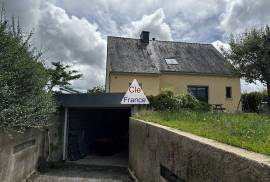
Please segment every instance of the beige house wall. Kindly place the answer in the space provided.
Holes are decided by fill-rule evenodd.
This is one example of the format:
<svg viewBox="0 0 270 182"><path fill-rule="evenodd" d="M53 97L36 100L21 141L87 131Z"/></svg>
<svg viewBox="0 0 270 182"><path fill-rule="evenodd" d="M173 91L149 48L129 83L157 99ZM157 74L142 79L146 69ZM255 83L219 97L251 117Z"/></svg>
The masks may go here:
<svg viewBox="0 0 270 182"><path fill-rule="evenodd" d="M175 92L180 93L186 93L188 85L208 86L208 100L209 104L223 104L227 111L232 112L236 111L239 106L238 107L241 96L240 83L240 78L227 76L207 75L169 74L156 75L152 75L124 74L112 74L111 72L109 79L110 88L109 91L112 92L126 92L130 83L131 83L133 79L137 79L139 83L142 83L143 90L146 95L156 95L160 93L161 89L166 88L172 88ZM232 87L232 98L228 99L225 96L226 88L227 86Z"/></svg>
<svg viewBox="0 0 270 182"><path fill-rule="evenodd" d="M111 72L109 79L110 79L110 83L109 92L125 92L128 90L129 84L130 83L135 79L141 84L142 84L142 88L145 94L148 95L158 95L160 91L159 84L159 79L160 79L159 75L143 75L131 74L127 75L123 74L112 74Z"/></svg>
<svg viewBox="0 0 270 182"><path fill-rule="evenodd" d="M236 111L241 97L240 82L240 78L212 75L214 76L198 75L181 75L165 74L160 76L160 87L163 88L172 88L177 92L183 93L187 92L187 87L190 85L208 86L208 103L211 104L223 104L223 107L225 107L227 111L231 112ZM226 87L228 86L232 88L232 98L227 99L225 93L226 95Z"/></svg>

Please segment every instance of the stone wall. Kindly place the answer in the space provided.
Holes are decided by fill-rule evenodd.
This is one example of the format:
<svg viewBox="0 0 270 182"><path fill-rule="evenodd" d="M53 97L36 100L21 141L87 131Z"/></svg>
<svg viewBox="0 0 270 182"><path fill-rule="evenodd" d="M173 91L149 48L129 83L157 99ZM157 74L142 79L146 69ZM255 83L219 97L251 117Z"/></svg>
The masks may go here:
<svg viewBox="0 0 270 182"><path fill-rule="evenodd" d="M251 152L214 141L177 130L155 124L133 119L130 119L129 154L129 166L132 172L133 172L140 182L178 181L181 182L203 182L207 181L216 182L270 182L270 157L263 155Z"/></svg>
<svg viewBox="0 0 270 182"><path fill-rule="evenodd" d="M39 157L42 155L44 138L43 137L43 131L36 129L30 129L23 133L6 133L0 130L0 182L20 182L33 173L36 169Z"/></svg>

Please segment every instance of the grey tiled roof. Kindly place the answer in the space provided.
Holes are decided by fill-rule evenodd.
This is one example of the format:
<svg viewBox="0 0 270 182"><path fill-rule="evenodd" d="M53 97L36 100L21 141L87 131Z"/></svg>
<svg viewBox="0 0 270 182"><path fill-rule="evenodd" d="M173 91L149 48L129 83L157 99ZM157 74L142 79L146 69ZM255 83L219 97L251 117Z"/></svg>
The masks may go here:
<svg viewBox="0 0 270 182"><path fill-rule="evenodd" d="M233 68L231 64L225 60L223 56L210 44L186 43L182 42L162 41L155 40L148 43L150 44L144 44L140 42L140 39L136 39L116 37L108 37L107 62L110 67L112 72L142 73L153 73L170 72L193 73L211 74L230 75L233 73ZM179 64L176 65L167 65L164 58L175 58Z"/></svg>

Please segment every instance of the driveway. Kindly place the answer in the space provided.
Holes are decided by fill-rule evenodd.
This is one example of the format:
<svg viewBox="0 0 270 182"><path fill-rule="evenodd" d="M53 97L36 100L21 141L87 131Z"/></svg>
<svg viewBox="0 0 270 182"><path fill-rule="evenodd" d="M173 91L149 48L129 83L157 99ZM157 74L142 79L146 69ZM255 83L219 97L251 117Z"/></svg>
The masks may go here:
<svg viewBox="0 0 270 182"><path fill-rule="evenodd" d="M48 169L48 171L47 172L39 173L34 174L29 180L28 178L28 182L115 182L113 181L122 182L133 182L133 180L130 175L127 168L126 167L108 166L91 166L83 165L69 164L63 163L65 164L58 165L52 168Z"/></svg>

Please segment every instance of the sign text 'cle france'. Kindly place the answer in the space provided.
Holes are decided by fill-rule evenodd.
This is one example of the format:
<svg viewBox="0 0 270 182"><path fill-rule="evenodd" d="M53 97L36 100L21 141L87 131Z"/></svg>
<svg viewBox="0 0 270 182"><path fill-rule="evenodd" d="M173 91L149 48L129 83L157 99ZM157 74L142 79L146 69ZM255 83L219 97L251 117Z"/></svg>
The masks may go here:
<svg viewBox="0 0 270 182"><path fill-rule="evenodd" d="M136 79L134 79L132 83L128 89L126 93L121 102L121 104L149 104L149 102L146 96L145 96L143 91Z"/></svg>

